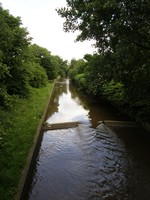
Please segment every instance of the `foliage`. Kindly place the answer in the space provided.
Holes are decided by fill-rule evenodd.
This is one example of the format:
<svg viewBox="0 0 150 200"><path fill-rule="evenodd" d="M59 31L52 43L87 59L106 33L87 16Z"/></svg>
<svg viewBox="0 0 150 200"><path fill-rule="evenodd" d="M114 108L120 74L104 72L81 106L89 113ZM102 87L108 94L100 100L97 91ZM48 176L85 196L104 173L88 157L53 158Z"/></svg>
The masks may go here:
<svg viewBox="0 0 150 200"><path fill-rule="evenodd" d="M30 148L32 144L34 135L38 124L42 116L44 107L49 95L49 93L52 88L53 84L48 83L48 78L51 80L55 78L59 75L65 76L67 71L67 61L63 61L59 56L52 56L49 51L37 45L30 45L31 40L27 30L21 26L21 21L19 17L15 17L10 14L8 10L4 10L0 3L0 182L1 180L0 189L0 197L4 200L13 199L19 179L27 157Z"/></svg>
<svg viewBox="0 0 150 200"><path fill-rule="evenodd" d="M65 76L67 71L67 61L63 61L59 56L52 56L50 52L46 49L39 46L35 44L30 46L31 39L27 30L20 25L22 25L21 21L19 17L15 17L10 14L8 10L4 10L0 3L0 106L5 108L10 106L11 99L14 95L18 95L20 97L27 97L30 93L31 87L40 87L46 85L46 81L55 79L59 75Z"/></svg>
<svg viewBox="0 0 150 200"><path fill-rule="evenodd" d="M106 79L108 80L110 79L111 81L111 76L109 73L110 64L108 62L108 56L104 55L106 56L96 54L92 56L92 55L87 54L84 56L84 60L82 59L76 60L72 60L71 63L69 70L69 75L74 82L79 86L83 85L83 89L87 92L86 93L94 95L100 95L102 87ZM82 84L78 84L81 80Z"/></svg>
<svg viewBox="0 0 150 200"><path fill-rule="evenodd" d="M126 99L125 100L124 86L123 84L118 82L116 83L115 81L111 80L111 81L104 84L102 88L102 94L106 97L107 97L108 100L117 102L119 104L125 103Z"/></svg>
<svg viewBox="0 0 150 200"><path fill-rule="evenodd" d="M148 0L142 0L142 3L138 0L121 0L117 1L111 0L83 0L79 1L75 0L73 6L71 1L67 0L67 7L65 8L57 9L58 14L66 20L64 24L64 31L74 31L79 30L80 34L77 38L77 40L95 39L98 47L103 51L109 50L110 48L113 49L117 44L122 42L127 43L132 43L144 48L149 49L149 45L150 39L148 34L147 36L147 32L150 26L149 22L150 18L149 13L149 5L150 5Z"/></svg>
<svg viewBox="0 0 150 200"><path fill-rule="evenodd" d="M23 62L26 56L26 51L30 42L30 38L28 37L28 33L26 29L20 27L21 23L20 18L16 18L9 14L10 13L6 10L2 10L4 9L0 6L0 25L1 23L0 30L0 50L1 64L0 66L2 70L2 74L6 76L1 76L1 84L6 86L7 93L11 95L14 94L25 95L28 90L26 73L23 73L27 71L26 70L24 66L24 62Z"/></svg>
<svg viewBox="0 0 150 200"><path fill-rule="evenodd" d="M8 10L4 10L0 5L0 25L1 23L0 30L0 86L1 94L0 92L1 101L0 99L1 105L7 106L10 95L26 95L28 92L28 85L27 81L26 70L24 65L24 61L26 56L26 51L30 42L30 38L28 37L28 33L25 28L20 27L21 23L20 18L16 18L9 14Z"/></svg>
<svg viewBox="0 0 150 200"><path fill-rule="evenodd" d="M58 56L54 56L57 64L58 66L58 76L62 77L66 77L68 72L68 63L66 59L65 61L63 60Z"/></svg>
<svg viewBox="0 0 150 200"><path fill-rule="evenodd" d="M145 117L142 118L149 121L150 117L150 112L148 113L142 110L149 110L150 100L150 59L150 17L149 12L150 2L147 0L138 1L140 0L121 0L117 1L111 0L80 0L82 1L74 0L73 5L71 1L67 0L67 6L64 8L57 9L58 14L65 19L64 26L64 31L78 31L79 33L77 40L82 41L88 39L94 39L96 43L95 45L98 49L99 55L87 56L85 58L87 62L84 72L84 76L87 88L87 92L97 95L105 94L107 97L109 92L111 96L111 90L117 92L116 96L112 95L111 98L118 98L123 101L128 102L129 107L134 107L137 112L147 113ZM70 70L73 77L75 77L76 73L74 75L75 70ZM139 107L140 104L144 105Z"/></svg>
<svg viewBox="0 0 150 200"><path fill-rule="evenodd" d="M30 149L32 145L34 136L36 132L37 127L42 116L51 91L52 91L53 85L52 83L48 83L46 87L38 88L32 88L32 95L28 98L14 98L11 109L7 110L7 111L0 108L0 114L1 118L0 123L0 178L1 182L0 187L0 195L1 199L6 200L10 200L14 199L22 171L25 165L28 155Z"/></svg>
<svg viewBox="0 0 150 200"><path fill-rule="evenodd" d="M77 74L74 78L74 82L78 85L79 89L83 90L86 89L86 81L85 74L83 73L79 74Z"/></svg>
<svg viewBox="0 0 150 200"><path fill-rule="evenodd" d="M32 55L32 59L37 63L43 67L45 69L49 80L53 80L53 79L57 78L58 75L63 75L67 72L64 71L67 70L63 66L68 64L62 60L59 56L55 56L51 55L51 52L46 49L35 44L34 44L29 47L30 53Z"/></svg>
<svg viewBox="0 0 150 200"><path fill-rule="evenodd" d="M46 85L48 81L48 79L46 71L42 66L35 62L31 62L31 63L29 62L27 67L28 67L29 72L27 73L29 73L28 78L29 76L29 83L32 87L37 88L41 87L42 86L46 86Z"/></svg>
<svg viewBox="0 0 150 200"><path fill-rule="evenodd" d="M83 72L84 72L85 65L85 61L82 59L77 60L73 59L72 59L70 64L69 73L68 75L73 79L74 76Z"/></svg>

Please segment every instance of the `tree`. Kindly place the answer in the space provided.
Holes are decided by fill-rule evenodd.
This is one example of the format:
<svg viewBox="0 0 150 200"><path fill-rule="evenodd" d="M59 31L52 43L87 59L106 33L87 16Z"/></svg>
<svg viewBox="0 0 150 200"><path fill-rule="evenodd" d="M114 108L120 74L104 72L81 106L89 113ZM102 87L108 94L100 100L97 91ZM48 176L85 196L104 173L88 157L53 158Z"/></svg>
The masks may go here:
<svg viewBox="0 0 150 200"><path fill-rule="evenodd" d="M76 39L82 41L88 39L94 39L96 42L96 46L102 56L99 62L103 64L103 69L108 76L104 76L104 72L100 71L108 82L109 83L111 77L113 81L118 82L123 85L125 91L125 95L129 103L133 105L146 105L148 101L149 103L150 97L149 93L150 89L150 58L150 14L149 16L150 1L148 0L100 0L77 0L71 1L67 0L67 7L63 8L57 9L58 14L65 19L64 25L64 29L66 32L71 31L78 31L80 33ZM94 73L95 68L93 68L90 73ZM110 58L107 60L106 58Z"/></svg>
<svg viewBox="0 0 150 200"><path fill-rule="evenodd" d="M65 19L64 28L65 31L74 31L79 30L80 32L79 37L78 35L77 40L94 39L96 40L96 44L100 51L106 51L112 49L121 42L128 43L133 43L142 48L150 49L150 37L149 33L150 25L149 20L150 22L149 10L150 4L148 0L141 0L143 1L135 0L104 0L106 1L100 0L75 0L72 6L71 0L67 0L67 7L65 8L57 9L58 14Z"/></svg>
<svg viewBox="0 0 150 200"><path fill-rule="evenodd" d="M58 76L65 77L67 76L68 68L68 64L67 60L64 61L63 59L58 56L54 56L56 65L57 65L58 72Z"/></svg>
<svg viewBox="0 0 150 200"><path fill-rule="evenodd" d="M28 70L29 83L30 85L31 86L35 88L38 88L46 85L48 81L48 79L46 71L42 66L37 63L32 61L33 62L28 62L26 65L26 66Z"/></svg>
<svg viewBox="0 0 150 200"><path fill-rule="evenodd" d="M66 67L67 62L65 62L58 56L52 56L50 51L35 44L34 45L30 45L31 39L27 30L21 26L22 24L20 17L15 17L10 14L8 10L4 10L0 3L0 106L5 107L9 106L11 98L16 97L16 95L20 97L24 97L29 95L31 87L40 87L47 84L48 79L52 80L56 78L59 74L63 75L67 72Z"/></svg>
<svg viewBox="0 0 150 200"><path fill-rule="evenodd" d="M58 56L51 55L51 52L49 51L45 48L41 47L36 44L34 44L29 47L31 56L31 59L35 61L35 62L39 64L45 69L49 80L53 80L53 79L57 78L58 75L64 75L66 73L66 69L67 61L64 61Z"/></svg>
<svg viewBox="0 0 150 200"><path fill-rule="evenodd" d="M57 67L53 56L52 56L50 51L49 51L45 48L41 47L36 44L34 44L29 47L30 48L30 52L33 57L34 61L40 65L45 69L49 80L52 80L56 78L57 76Z"/></svg>
<svg viewBox="0 0 150 200"><path fill-rule="evenodd" d="M26 29L21 27L21 21L19 17L14 17L10 15L8 11L3 9L1 5L0 6L0 25L1 23L0 30L0 75L1 105L6 104L7 101L9 97L9 95L26 95L28 92L28 79L27 77L26 68L24 64L26 59L28 46L30 43L31 38L29 38L28 33Z"/></svg>

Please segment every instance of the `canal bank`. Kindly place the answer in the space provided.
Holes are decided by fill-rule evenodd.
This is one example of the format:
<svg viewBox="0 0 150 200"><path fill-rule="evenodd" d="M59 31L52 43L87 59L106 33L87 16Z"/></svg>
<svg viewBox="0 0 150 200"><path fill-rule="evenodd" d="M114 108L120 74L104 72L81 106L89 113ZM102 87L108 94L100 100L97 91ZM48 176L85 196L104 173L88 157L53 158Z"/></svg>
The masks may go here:
<svg viewBox="0 0 150 200"><path fill-rule="evenodd" d="M32 176L33 168L35 164L35 160L38 153L39 147L41 140L42 134L42 130L41 132L44 123L46 119L48 107L49 107L50 102L53 91L54 86L55 84L55 80L53 84L54 85L52 85L48 99L42 117L41 115L41 119L36 131L34 138L32 147L31 148L27 159L26 164L21 174L21 177L18 186L17 193L15 197L15 200L20 200L24 198L26 191L27 185L29 182L30 177Z"/></svg>
<svg viewBox="0 0 150 200"><path fill-rule="evenodd" d="M110 121L128 120L110 105L100 102L94 99L90 99L77 92L69 83L68 79L67 81L58 82L55 86L51 99L46 122L50 124L57 123L78 121L81 125L76 128L72 128L60 130L48 131L44 132L41 141L39 152L37 156L35 167L30 182L27 195L23 199L34 200L49 200L70 199L74 200L81 199L107 199L109 198L118 200L121 199L125 200L136 199L141 200L145 199L150 195L147 189L149 186L150 171L149 154L150 152L148 139L145 134L139 133L139 130L127 127L120 128L116 127L111 131L105 132L101 130L100 131L95 129L99 123L99 121L112 120ZM139 188L141 188L145 195L141 196Z"/></svg>

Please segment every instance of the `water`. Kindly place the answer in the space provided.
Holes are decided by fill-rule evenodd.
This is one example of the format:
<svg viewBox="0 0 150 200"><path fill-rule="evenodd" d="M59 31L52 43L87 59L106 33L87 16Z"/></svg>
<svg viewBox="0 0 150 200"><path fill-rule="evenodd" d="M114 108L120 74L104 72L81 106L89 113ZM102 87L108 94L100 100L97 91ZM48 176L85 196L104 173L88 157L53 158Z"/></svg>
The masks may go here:
<svg viewBox="0 0 150 200"><path fill-rule="evenodd" d="M107 103L103 102L104 101L94 99L89 97L88 98L79 92L70 84L68 78L67 80L59 82L55 85L54 92L51 99L48 116L47 122L52 123L78 121L85 124L90 126L95 127L100 123L97 122L104 120L123 120L127 119L127 118L123 116L115 109Z"/></svg>
<svg viewBox="0 0 150 200"><path fill-rule="evenodd" d="M60 130L48 131L44 133L35 168L29 191L26 199L31 200L146 200L150 199L150 141L149 136L145 134L143 130L128 128L114 128L113 131L102 126L99 130L95 128L98 124L98 121L108 119L116 120L125 119L119 112L110 106L102 102L97 102L92 99L86 99L86 97L79 94L71 87L70 88L68 80L64 82L58 83L55 88L55 93L50 104L54 106L49 108L49 116L47 120L50 123L72 121L78 121L82 123L77 128L73 128Z"/></svg>

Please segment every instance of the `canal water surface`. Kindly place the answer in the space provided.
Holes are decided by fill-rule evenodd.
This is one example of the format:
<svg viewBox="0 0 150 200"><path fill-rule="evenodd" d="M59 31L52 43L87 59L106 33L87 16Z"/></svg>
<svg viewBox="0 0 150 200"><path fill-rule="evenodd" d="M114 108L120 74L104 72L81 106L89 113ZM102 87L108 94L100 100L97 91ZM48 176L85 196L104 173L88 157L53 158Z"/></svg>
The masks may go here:
<svg viewBox="0 0 150 200"><path fill-rule="evenodd" d="M116 109L102 101L85 97L78 92L69 84L69 80L64 80L56 83L50 104L48 113L47 122L52 123L78 121L81 123L79 127L59 130L47 131L43 135L35 168L26 199L29 200L146 200L150 199L150 138L142 129L128 128L119 128L115 127L113 130L107 129L103 126L99 129L95 129L101 120L127 120L127 118L121 115Z"/></svg>

